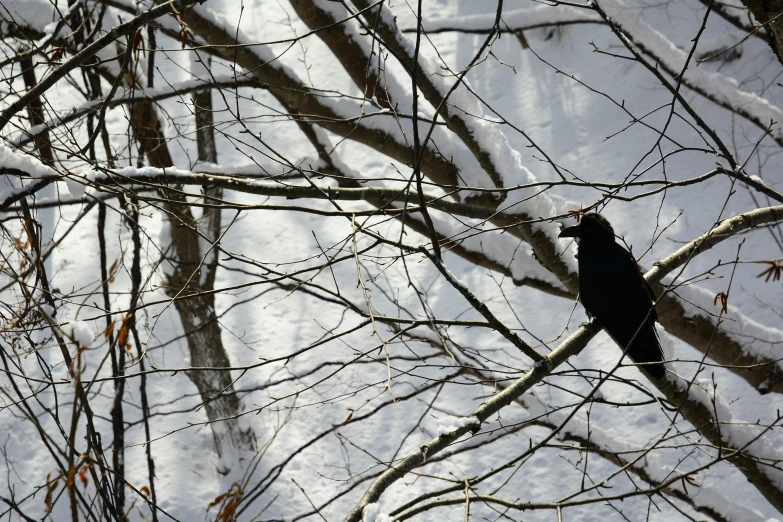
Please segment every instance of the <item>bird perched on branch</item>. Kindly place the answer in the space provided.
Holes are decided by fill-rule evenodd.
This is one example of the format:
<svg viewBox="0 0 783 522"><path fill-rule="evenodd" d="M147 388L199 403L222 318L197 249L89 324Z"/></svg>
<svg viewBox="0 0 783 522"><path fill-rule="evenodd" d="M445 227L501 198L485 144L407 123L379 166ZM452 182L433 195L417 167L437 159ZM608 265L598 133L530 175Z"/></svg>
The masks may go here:
<svg viewBox="0 0 783 522"><path fill-rule="evenodd" d="M559 237L575 237L578 243L579 288L581 301L589 316L594 317L635 363L658 363L643 366L650 375L658 379L664 376L663 354L654 325L658 317L653 304L654 294L640 272L635 261L629 252L615 241L615 235L611 224L602 216L592 213L583 215L580 224L562 230Z"/></svg>

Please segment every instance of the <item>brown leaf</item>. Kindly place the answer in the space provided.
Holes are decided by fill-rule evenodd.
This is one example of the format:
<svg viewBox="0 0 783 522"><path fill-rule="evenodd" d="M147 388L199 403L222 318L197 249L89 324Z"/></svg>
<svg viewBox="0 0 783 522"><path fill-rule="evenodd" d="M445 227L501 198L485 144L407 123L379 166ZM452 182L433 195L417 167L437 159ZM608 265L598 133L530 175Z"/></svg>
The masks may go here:
<svg viewBox="0 0 783 522"><path fill-rule="evenodd" d="M52 510L53 506L52 497L59 483L59 481L63 474L58 473L54 479L51 479L51 473L47 474L46 487L46 494L44 500L46 507L46 514L49 514Z"/></svg>
<svg viewBox="0 0 783 522"><path fill-rule="evenodd" d="M215 498L215 500L209 504L207 511L214 507L222 504L222 508L215 520L217 522L229 522L234 516L243 498L244 492L239 483L234 482L228 492L222 494Z"/></svg>
<svg viewBox="0 0 783 522"><path fill-rule="evenodd" d="M74 464L69 470L66 480L66 487L70 489L71 488L73 487L75 481L74 480L75 475L77 470L78 464Z"/></svg>
<svg viewBox="0 0 783 522"><path fill-rule="evenodd" d="M106 339L109 339L112 335L114 331L115 327L116 321L112 321L108 326L105 331L104 334Z"/></svg>
<svg viewBox="0 0 783 522"><path fill-rule="evenodd" d="M681 477L681 482L684 492L685 490L686 496L688 493L688 489L687 491L686 483L691 485L697 488L700 488L700 485L696 482L694 478L693 477L698 473L693 473L692 475L688 475Z"/></svg>
<svg viewBox="0 0 783 522"><path fill-rule="evenodd" d="M87 475L89 467L89 464L88 464L81 467L78 473L78 476L82 483L85 488L87 487L88 483L88 477Z"/></svg>
<svg viewBox="0 0 783 522"><path fill-rule="evenodd" d="M228 494L229 493L224 493L222 494L217 496L208 506L207 511L208 511L213 507L217 506L218 505L225 499Z"/></svg>
<svg viewBox="0 0 783 522"><path fill-rule="evenodd" d="M142 35L142 29L143 28L139 27L134 34L132 46L134 55L134 59L138 60L138 53L140 49L146 57L146 50L144 42Z"/></svg>
<svg viewBox="0 0 783 522"><path fill-rule="evenodd" d="M117 270L119 266L120 257L119 259L118 257L112 264L109 270L109 276L108 281L109 283L113 283L115 281Z"/></svg>
<svg viewBox="0 0 783 522"><path fill-rule="evenodd" d="M56 47L46 52L48 64L51 65L55 62L59 62L66 54L66 48L61 46L60 47Z"/></svg>
<svg viewBox="0 0 783 522"><path fill-rule="evenodd" d="M129 323L133 315L129 314L125 316L122 322L121 328L118 337L118 345L128 351L132 350L129 341L128 343L129 327Z"/></svg>
<svg viewBox="0 0 783 522"><path fill-rule="evenodd" d="M721 306L724 313L726 313L729 311L727 310L728 296L724 292L720 292L715 296L714 301L714 305L718 303L719 300L721 305Z"/></svg>
<svg viewBox="0 0 783 522"><path fill-rule="evenodd" d="M773 282L779 281L783 275L783 259L778 260L766 260L756 261L756 263L764 264L768 264L771 266L769 268L756 276L758 278L766 276L765 282L769 282L771 278Z"/></svg>
<svg viewBox="0 0 783 522"><path fill-rule="evenodd" d="M578 209L568 210L568 213L572 215L575 219L576 218L577 222L580 222L581 218L584 214L586 212L584 212L582 203L581 202Z"/></svg>

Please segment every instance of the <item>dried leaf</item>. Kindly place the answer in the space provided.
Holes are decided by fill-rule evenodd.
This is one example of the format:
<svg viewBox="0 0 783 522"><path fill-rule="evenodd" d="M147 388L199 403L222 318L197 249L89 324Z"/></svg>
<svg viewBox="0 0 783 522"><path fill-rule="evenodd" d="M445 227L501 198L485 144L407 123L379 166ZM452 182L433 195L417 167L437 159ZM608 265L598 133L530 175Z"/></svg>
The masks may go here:
<svg viewBox="0 0 783 522"><path fill-rule="evenodd" d="M109 270L109 274L108 281L109 283L113 283L115 280L117 271L119 267L119 262L121 258L117 258L112 264Z"/></svg>
<svg viewBox="0 0 783 522"><path fill-rule="evenodd" d="M728 296L724 292L720 292L715 296L714 301L714 305L718 303L719 300L721 305L721 306L724 313L726 313L729 311L727 310Z"/></svg>
<svg viewBox="0 0 783 522"><path fill-rule="evenodd" d="M568 210L568 213L572 215L577 221L578 224L585 213L581 202L578 209Z"/></svg>
<svg viewBox="0 0 783 522"><path fill-rule="evenodd" d="M62 477L62 473L58 473L54 479L51 479L51 473L48 473L46 481L46 494L44 500L46 507L46 514L48 514L52 511L53 505L52 498L55 491L59 483L60 478Z"/></svg>
<svg viewBox="0 0 783 522"><path fill-rule="evenodd" d="M208 511L213 507L214 507L218 505L227 497L229 493L224 493L222 494L217 496L208 506L207 511Z"/></svg>
<svg viewBox="0 0 783 522"><path fill-rule="evenodd" d="M222 494L215 498L215 500L209 504L207 511L216 506L222 505L222 509L214 521L219 522L229 522L234 516L243 498L244 492L239 483L234 482L228 492Z"/></svg>
<svg viewBox="0 0 783 522"><path fill-rule="evenodd" d="M773 282L779 281L783 275L783 258L778 260L766 260L756 261L756 263L764 264L768 264L771 266L769 268L756 276L758 278L766 276L765 282L769 282L771 278Z"/></svg>
<svg viewBox="0 0 783 522"><path fill-rule="evenodd" d="M75 481L74 478L76 474L78 467L78 463L72 466L69 470L66 480L66 487L70 489L71 488L73 487Z"/></svg>
<svg viewBox="0 0 783 522"><path fill-rule="evenodd" d="M78 473L78 476L82 483L85 488L87 487L88 483L88 475L87 475L89 468L89 464L88 464L81 467Z"/></svg>
<svg viewBox="0 0 783 522"><path fill-rule="evenodd" d="M105 331L104 334L106 339L108 339L113 335L115 327L116 321L112 321L108 326Z"/></svg>
<svg viewBox="0 0 783 522"><path fill-rule="evenodd" d="M129 323L133 315L129 314L125 316L122 322L121 328L118 337L118 345L128 351L132 350L128 341L129 333Z"/></svg>
<svg viewBox="0 0 783 522"><path fill-rule="evenodd" d="M134 59L138 60L138 53L140 49L146 58L146 50L144 42L142 35L142 29L143 28L139 27L134 34L132 46L134 55Z"/></svg>
<svg viewBox="0 0 783 522"><path fill-rule="evenodd" d="M47 60L50 66L55 63L53 62L58 62L65 56L66 52L66 48L62 46L56 47L46 52Z"/></svg>
<svg viewBox="0 0 783 522"><path fill-rule="evenodd" d="M700 485L696 482L694 478L693 477L698 473L694 473L691 475L687 475L682 477L681 479L681 483L684 491L685 491L686 495L688 494L688 489L687 491L686 483L691 485L697 488L700 488Z"/></svg>

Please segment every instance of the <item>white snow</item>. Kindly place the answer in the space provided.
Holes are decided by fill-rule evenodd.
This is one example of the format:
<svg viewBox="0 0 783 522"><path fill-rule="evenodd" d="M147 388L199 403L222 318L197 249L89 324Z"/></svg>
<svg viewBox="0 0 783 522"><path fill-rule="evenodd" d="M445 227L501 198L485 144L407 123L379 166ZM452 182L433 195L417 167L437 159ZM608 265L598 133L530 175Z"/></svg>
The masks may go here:
<svg viewBox="0 0 783 522"><path fill-rule="evenodd" d="M388 514L380 512L380 505L377 503L370 503L364 507L363 511L363 515L362 522L391 522L392 518Z"/></svg>
<svg viewBox="0 0 783 522"><path fill-rule="evenodd" d="M473 416L469 417L460 417L448 416L437 420L439 421L436 431L439 435L448 435L461 428L474 425L480 425L479 419Z"/></svg>
<svg viewBox="0 0 783 522"><path fill-rule="evenodd" d="M655 327L657 331L656 332L659 338L661 347L663 351L664 359L672 359L675 355L675 350L674 343L672 339L663 326L656 322Z"/></svg>
<svg viewBox="0 0 783 522"><path fill-rule="evenodd" d="M50 305L46 303L41 303L40 306L41 310L46 314L49 319L54 319L55 312L54 308Z"/></svg>
<svg viewBox="0 0 783 522"><path fill-rule="evenodd" d="M508 138L498 124L487 120L487 115L476 97L471 92L472 88L467 78L463 78L449 96L450 114L459 115L467 125L470 133L483 151L488 153L494 166L501 178L501 187L509 187L538 181L524 164L518 151L510 145ZM506 212L535 218L556 215L555 205L546 193L541 194L540 190L529 188L513 191L503 205ZM443 97L448 94L458 79L442 75L442 68L421 51L418 58L419 66ZM386 4L380 4L380 20L396 34L398 41L411 57L415 54L413 45L397 28L396 20ZM467 186L489 188L493 186L492 182L481 169L460 168L461 177ZM556 242L559 231L557 223L545 222L533 224ZM483 173L480 177L472 173Z"/></svg>
<svg viewBox="0 0 783 522"><path fill-rule="evenodd" d="M19 151L14 150L0 142L0 168L19 170L27 174L33 178L40 178L48 176L55 176L59 174L53 169L45 165L38 159L32 155Z"/></svg>
<svg viewBox="0 0 783 522"><path fill-rule="evenodd" d="M69 323L70 331L70 336L77 345L81 348L90 348L95 340L95 335L87 322L83 321L73 321Z"/></svg>
<svg viewBox="0 0 783 522"><path fill-rule="evenodd" d="M534 4L533 6L519 9L508 9L503 11L501 25L501 29L509 28L514 29L522 27L548 23L553 24L571 21L601 21L600 17L595 13L585 9L572 8L568 6L557 6L546 4ZM445 28L468 30L489 30L495 22L496 14L492 12L484 14L427 18L423 22L423 27L426 32L434 31Z"/></svg>
<svg viewBox="0 0 783 522"><path fill-rule="evenodd" d="M783 344L783 329L777 327L762 324L743 313L740 309L733 305L730 298L728 306L728 312L725 316L725 320L721 322L721 330L737 341L747 354L765 358L774 361L783 371L783 361L780 357L780 351ZM692 285L677 288L677 294L683 297L680 301L688 316L705 316L705 309L710 310L715 308L714 301L715 295L705 289Z"/></svg>
<svg viewBox="0 0 783 522"><path fill-rule="evenodd" d="M5 33L11 25L26 25L37 29L43 31L46 26L54 21L56 13L53 4L47 0L0 0L0 33Z"/></svg>
<svg viewBox="0 0 783 522"><path fill-rule="evenodd" d="M721 430L728 434L728 439L736 448L740 448L745 453L766 461L779 462L781 455L781 444L772 442L769 437L779 425L767 430L752 423L746 422L736 416L728 402L716 389L711 380L707 379L696 379L690 389L691 395L709 410L710 410L720 423ZM778 487L783 487L783 470L777 469L773 466L763 466L763 470Z"/></svg>
<svg viewBox="0 0 783 522"><path fill-rule="evenodd" d="M435 333L423 327L380 347L396 333L380 323L318 346L318 341L358 324L357 313L291 288L309 280L355 301L360 311L421 320L431 317L479 321L481 317L426 259L410 255L403 266L398 249L385 245L354 262L350 219L258 209L258 205L295 205L333 211L328 201L273 198L226 190L225 201L242 211L225 211L215 306L226 351L235 366L264 365L233 374L243 402L239 427L252 430L261 451L251 467L230 449L217 459L211 436L230 437L224 425L205 426L203 401L183 369L191 362L180 321L164 284L174 265L159 258L172 240L172 226L156 202L141 205L143 289L137 319L146 352L147 390L153 411L150 445L140 422L138 364L126 369L127 479L137 488L148 484L145 450L149 446L156 463L158 500L178 520L201 520L209 503L249 476L247 520L269 504L261 519L290 520L313 508L290 479L294 477L317 507L345 491L322 511L327 520L342 520L371 483L364 479L415 452L434 435L479 425L477 418L448 415L473 410L530 367L495 331L449 325ZM527 31L528 50L512 35L504 34L452 95L450 110L470 112L466 121L509 187L559 179L526 140L476 99L471 89L518 128L523 129L561 167L588 181L620 183L655 143L665 110L643 116L672 100L639 64L592 52L589 42L622 55L625 51L606 26L577 24L550 31ZM607 478L606 496L646 485L597 453L584 452L579 441L589 440L601 450L618 452L635 467L660 482L710 464L716 449L691 436L693 427L679 416L663 443L672 416L637 388L611 379L571 418L559 434L531 458L475 489L518 501L553 500ZM254 177L290 172L287 166L264 157L266 143L297 167L325 167L295 123L278 120L279 105L267 89L223 89L230 108L215 94L218 164L197 164L188 96L169 96L202 83L205 73L177 40L160 37L155 88L133 96L161 96L159 113L176 167L164 173L186 183L196 172ZM613 368L621 351L601 333L583 351L520 400L484 422L480 433L426 459L419 475L408 474L364 510L363 521L387 522L387 512L424 493L495 469L552 433L594 385L575 371ZM319 100L341 117L353 118L403 144L413 136L410 119L395 120L392 111L338 95L358 93L316 34L298 42L276 43L308 32L288 4L210 1L192 8L234 35L269 66L324 91ZM47 124L23 131L4 128L0 167L65 181L29 198L30 204L79 201L88 182L105 183L112 177L159 177L163 169L128 167L127 105L106 111L111 144L122 158L113 170L65 156L73 138L84 144L84 124L59 123L98 108L63 81L47 96ZM63 334L88 350L83 355L98 378L111 378L100 284L95 209L75 223L83 205L73 204L53 210L37 209L46 249L73 224L73 230L52 250L47 265ZM666 196L628 202L609 199L602 211L640 256L664 226L684 211L640 263L647 267L707 230L715 220L769 203L749 197L748 187L717 177L697 186L667 189ZM615 520L620 509L627 518L674 521L705 518L698 508L714 509L730 521L779 521L780 515L734 466L722 461L695 475L698 488L679 480L669 486L688 495L688 501L673 500L686 516L656 498L654 508L644 496L568 509L565 520ZM444 249L444 260L453 279L488 305L495 315L544 355L586 318L581 304L513 283ZM685 79L765 120L780 120L779 63L767 43L753 36L741 44L742 59L724 63L718 59L690 67ZM779 362L782 343L780 283L757 278L762 265L738 264L722 329L749 353ZM681 68L705 8L699 2L658 4L598 0L619 23L671 69ZM692 396L716 411L728 443L741 446L757 437L783 407L780 393L761 394L731 370L707 366ZM0 413L10 465L0 468L0 489L13 491L24 512L37 519L45 517L41 492L24 501L58 466L41 447L37 430L4 397ZM530 246L492 224L431 211L436 231L468 250L506 266L515 279L531 277L562 289L562 284L534 258ZM738 152L753 180L780 188L783 163L777 145L766 139L755 149L760 131L684 87L681 92ZM570 242L555 239L566 211L599 201L607 192L578 186L554 185L542 194L530 187L510 191L499 211L544 220L537 225L563 250ZM316 126L313 133L341 172L372 186L403 188L410 168ZM422 40L420 64L443 94L454 85L455 76L470 62L485 36L446 32ZM129 301L131 244L127 220L116 200L107 200L107 264L118 263L109 291L116 334ZM475 2L424 2L424 28L486 29L495 19L494 4ZM363 65L387 75L382 78L403 114L410 115L410 80L391 56L379 61L378 48L354 20L344 28L364 48ZM55 382L68 376L45 322L15 362L30 376ZM518 0L508 4L501 20L512 27L550 22L599 19L589 10ZM487 188L493 185L471 152L442 125L432 134L435 147L460 170L462 186ZM716 312L713 296L727 288L731 266L677 289L688 317ZM667 156L666 179L679 181L714 169L716 156L692 151ZM691 379L701 354L659 327L659 335L672 372ZM49 0L0 0L1 4L43 31L56 18ZM741 261L781 258L770 228L745 234ZM356 217L366 229L413 246L430 239L400 226L398 220ZM696 54L741 40L745 35L712 15ZM58 147L58 167L51 170L33 157L29 136L48 128ZM107 445L113 381L93 384L96 421ZM728 243L693 259L683 278L706 273L720 260L733 260L737 245ZM773 459L783 454L783 433L775 427L747 447L752 456ZM382 22L414 27L409 4L395 2L382 9ZM691 148L705 147L702 138L677 117L667 133ZM226 60L212 60L217 81L245 77ZM461 520L463 505L419 515L422 520ZM3 174L2 200L24 188L29 179ZM59 386L59 415L69 424L72 387ZM661 395L635 368L623 367L616 374ZM5 89L25 90L16 68L2 68ZM7 239L26 240L16 216L6 212ZM36 262L29 249L3 262L14 269ZM21 303L16 285L0 296L10 312ZM61 496L50 519L70 517L67 494ZM137 499L128 520L152 519L143 502ZM254 186L304 184L301 179L254 180ZM508 516L551 521L553 512L530 511ZM55 409L51 388L34 390L44 407ZM317 271L325 256L348 256L350 261ZM117 73L116 47L110 46L99 57ZM340 3L315 0L338 19L346 16ZM633 116L574 81L571 75L623 105ZM479 503L471 505L472 519L498 517ZM415 400L392 402L387 383L397 398L434 385ZM480 377L445 379L458 368L476 370ZM229 110L238 110L251 133L242 135ZM261 497L249 499L263 477L272 477ZM133 16L110 6L110 23ZM299 275L265 285L274 271ZM158 21L176 34L181 28L171 16ZM634 117L643 117L626 132L605 141ZM371 294L369 304L357 288L357 274ZM57 427L48 415L39 420L56 437ZM651 169L641 180L663 179L663 171ZM134 12L153 5L120 0ZM433 108L420 98L420 114L431 118ZM29 279L34 302L42 302L40 288ZM372 205L350 201L344 208L370 210ZM562 259L575 271L574 247ZM0 30L7 30L7 15L0 7ZM435 347L443 340L457 361ZM315 184L336 187L333 178L314 180ZM54 319L54 309L43 303L40 311ZM85 450L82 424L75 445ZM8 40L2 42L6 57L15 51ZM537 60L531 48L561 72ZM677 149L665 141L661 153ZM356 421L377 407L379 414ZM359 250L370 243L359 235ZM426 193L446 193L425 185Z"/></svg>
<svg viewBox="0 0 783 522"><path fill-rule="evenodd" d="M691 62L685 74L685 78L694 85L714 95L719 101L724 102L733 107L741 108L751 114L765 126L772 120L778 123L771 129L777 138L783 137L783 128L780 124L783 120L783 110L764 97L741 89L738 81L724 74L710 73ZM687 53L679 48L661 33L646 23L642 18L631 13L632 11L623 0L601 0L600 5L618 26L633 34L635 41L664 63L672 70L681 71L687 58Z"/></svg>
<svg viewBox="0 0 783 522"><path fill-rule="evenodd" d="M83 196L87 188L87 184L95 181L96 174L93 169L88 169L75 176L70 174L65 180L70 194L75 198L79 198Z"/></svg>
<svg viewBox="0 0 783 522"><path fill-rule="evenodd" d="M379 514L380 510L380 505L377 503L371 503L366 505L363 509L363 522L375 522Z"/></svg>

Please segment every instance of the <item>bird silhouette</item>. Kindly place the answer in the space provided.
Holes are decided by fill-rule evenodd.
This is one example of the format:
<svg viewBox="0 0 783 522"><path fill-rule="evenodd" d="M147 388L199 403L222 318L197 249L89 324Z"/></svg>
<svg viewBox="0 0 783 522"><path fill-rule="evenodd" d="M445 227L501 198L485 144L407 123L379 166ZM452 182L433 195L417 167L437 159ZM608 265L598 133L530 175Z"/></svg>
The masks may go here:
<svg viewBox="0 0 783 522"><path fill-rule="evenodd" d="M658 318L654 306L654 294L640 272L635 261L629 252L615 241L614 231L610 223L600 215L591 213L583 215L580 224L562 230L559 237L575 237L578 243L578 258L580 299L589 316L594 317L634 362L643 364L647 372L658 380L664 376L663 355L654 325Z"/></svg>

